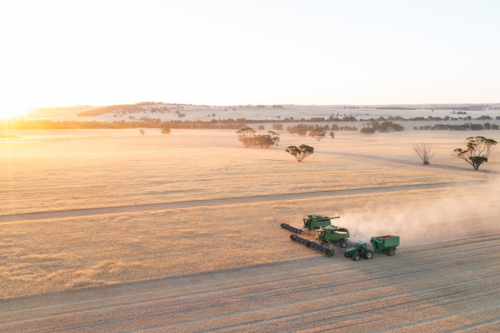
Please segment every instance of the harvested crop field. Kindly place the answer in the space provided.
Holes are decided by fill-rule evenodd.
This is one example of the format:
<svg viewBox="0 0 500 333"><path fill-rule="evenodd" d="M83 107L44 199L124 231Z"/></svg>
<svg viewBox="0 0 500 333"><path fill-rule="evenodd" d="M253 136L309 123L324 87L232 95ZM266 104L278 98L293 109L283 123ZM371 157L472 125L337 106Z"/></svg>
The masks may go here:
<svg viewBox="0 0 500 333"><path fill-rule="evenodd" d="M4 205L0 223L0 332L70 331L101 332L124 331L191 332L203 331L252 332L256 331L421 332L492 332L500 330L500 236L496 156L479 172L473 172L450 157L449 151L463 144L463 133L431 138L438 153L436 165L423 167L411 152L412 145L421 141L421 137L397 133L371 138L347 134L315 144L313 139L282 135L281 147L265 150L240 148L233 132L180 130L169 136L152 135L143 137L124 131L103 131L101 136L66 137L54 135L0 144L3 176L0 194ZM333 223L348 228L353 236L348 246L376 235L395 234L402 238L395 257L375 253L374 259L355 262L343 256L345 250L338 248L331 258L289 240L290 232L279 227L282 222L300 227L303 215L314 213L342 217ZM304 141L316 147L316 153L300 164L283 152L284 147Z"/></svg>

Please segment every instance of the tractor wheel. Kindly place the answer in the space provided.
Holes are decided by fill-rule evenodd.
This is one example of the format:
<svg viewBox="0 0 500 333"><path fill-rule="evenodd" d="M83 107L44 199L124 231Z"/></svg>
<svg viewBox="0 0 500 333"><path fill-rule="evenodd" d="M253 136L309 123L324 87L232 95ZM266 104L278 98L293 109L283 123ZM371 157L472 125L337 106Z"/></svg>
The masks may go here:
<svg viewBox="0 0 500 333"><path fill-rule="evenodd" d="M370 250L366 250L364 254L364 258L367 259L372 259L373 257L373 252Z"/></svg>
<svg viewBox="0 0 500 333"><path fill-rule="evenodd" d="M393 256L395 254L395 250L392 248L391 248L387 250L387 255L389 256Z"/></svg>
<svg viewBox="0 0 500 333"><path fill-rule="evenodd" d="M361 254L357 253L355 254L354 254L352 258L353 258L354 261L359 261L361 256L359 255Z"/></svg>
<svg viewBox="0 0 500 333"><path fill-rule="evenodd" d="M341 241L340 243L340 247L342 248L346 248L347 247L347 243L345 241Z"/></svg>

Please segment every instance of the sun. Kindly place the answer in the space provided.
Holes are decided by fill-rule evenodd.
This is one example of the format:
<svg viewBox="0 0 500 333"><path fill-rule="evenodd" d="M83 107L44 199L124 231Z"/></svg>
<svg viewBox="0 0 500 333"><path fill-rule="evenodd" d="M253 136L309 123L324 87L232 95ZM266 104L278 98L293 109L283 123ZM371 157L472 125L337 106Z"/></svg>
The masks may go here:
<svg viewBox="0 0 500 333"><path fill-rule="evenodd" d="M12 107L6 106L4 107L0 107L0 119L11 119L17 116L20 116L25 114L27 110L28 109L17 106Z"/></svg>

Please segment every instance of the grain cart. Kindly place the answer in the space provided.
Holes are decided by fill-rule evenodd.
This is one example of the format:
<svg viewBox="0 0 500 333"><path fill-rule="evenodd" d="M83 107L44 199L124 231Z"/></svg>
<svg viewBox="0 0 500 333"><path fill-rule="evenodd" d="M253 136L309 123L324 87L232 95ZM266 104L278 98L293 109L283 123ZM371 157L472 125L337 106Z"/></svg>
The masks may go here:
<svg viewBox="0 0 500 333"><path fill-rule="evenodd" d="M385 253L389 256L393 256L394 255L400 240L399 236L395 236L387 235L386 236L382 236L372 237L371 239L371 243L376 254L377 253Z"/></svg>
<svg viewBox="0 0 500 333"><path fill-rule="evenodd" d="M330 217L319 215L308 215L306 216L308 217L303 219L304 224L304 228L309 229L318 229L322 227L330 226L331 224L331 220L334 219L341 218L339 217Z"/></svg>
<svg viewBox="0 0 500 333"><path fill-rule="evenodd" d="M305 246L313 249L319 252L323 253L329 257L333 255L334 255L334 250L317 243L314 242L299 236L295 234L291 234L293 235L290 235L290 239L296 242Z"/></svg>
<svg viewBox="0 0 500 333"><path fill-rule="evenodd" d="M348 237L350 236L348 230L344 228L340 228L336 226L327 226L320 229L316 231L316 240L321 242L328 243L328 245L335 244L333 245L339 244L341 248L346 248L347 246Z"/></svg>
<svg viewBox="0 0 500 333"><path fill-rule="evenodd" d="M359 261L362 255L365 259L372 259L373 257L373 253L371 250L367 249L367 243L365 242L356 242L356 247L348 249L346 251L344 255L346 257L352 258L355 261Z"/></svg>

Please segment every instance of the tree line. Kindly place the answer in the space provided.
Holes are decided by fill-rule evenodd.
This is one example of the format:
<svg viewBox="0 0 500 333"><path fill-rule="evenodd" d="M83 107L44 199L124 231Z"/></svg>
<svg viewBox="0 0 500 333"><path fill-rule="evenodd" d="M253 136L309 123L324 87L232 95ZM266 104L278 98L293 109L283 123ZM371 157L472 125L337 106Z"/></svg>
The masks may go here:
<svg viewBox="0 0 500 333"><path fill-rule="evenodd" d="M424 126L414 127L414 130L441 130L462 131L466 131L495 130L499 130L500 126L496 124L492 124L488 123L480 124L467 123L459 125L441 124L436 124L432 126Z"/></svg>
<svg viewBox="0 0 500 333"><path fill-rule="evenodd" d="M162 121L159 119L151 119L144 121L135 121L125 122L124 120L111 122L101 121L66 121L34 120L15 119L0 121L0 129L5 130L57 130L80 129L123 129L146 128L162 128L185 129L239 129L248 125L241 123L217 124L200 121L183 121L179 120L169 121Z"/></svg>

